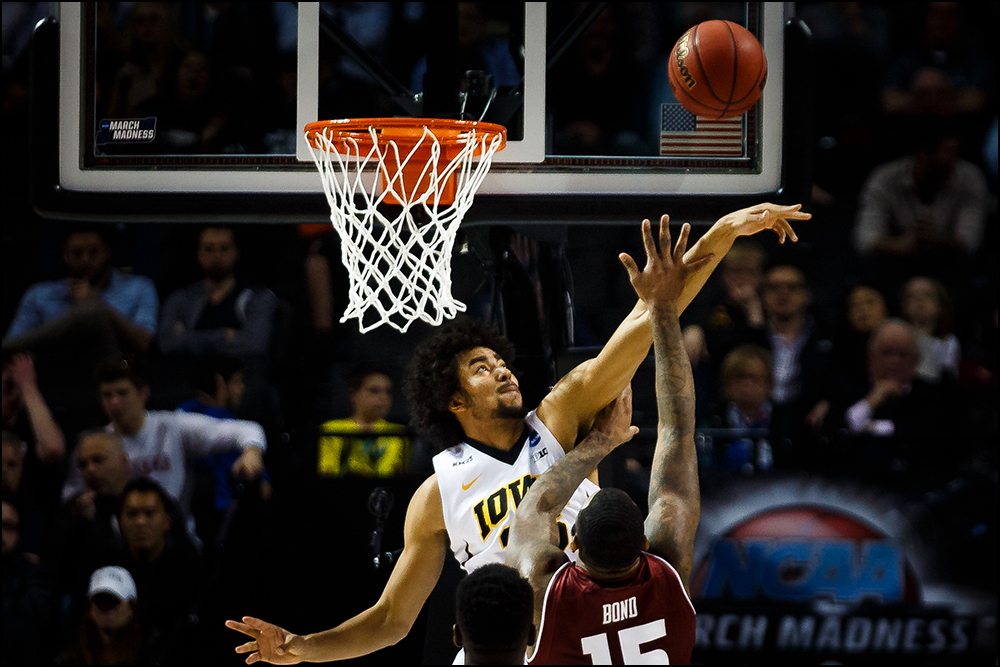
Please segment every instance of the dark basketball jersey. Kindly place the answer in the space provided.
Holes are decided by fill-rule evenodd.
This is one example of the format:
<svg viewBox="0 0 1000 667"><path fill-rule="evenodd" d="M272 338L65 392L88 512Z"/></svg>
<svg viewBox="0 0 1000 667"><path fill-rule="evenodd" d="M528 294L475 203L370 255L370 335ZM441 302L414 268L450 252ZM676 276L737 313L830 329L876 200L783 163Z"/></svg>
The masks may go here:
<svg viewBox="0 0 1000 667"><path fill-rule="evenodd" d="M605 587L595 581L581 568L567 562L554 574L547 588L537 642L529 664L689 664L695 639L695 611L677 573L669 563L653 554L643 553L635 576L627 582Z"/></svg>

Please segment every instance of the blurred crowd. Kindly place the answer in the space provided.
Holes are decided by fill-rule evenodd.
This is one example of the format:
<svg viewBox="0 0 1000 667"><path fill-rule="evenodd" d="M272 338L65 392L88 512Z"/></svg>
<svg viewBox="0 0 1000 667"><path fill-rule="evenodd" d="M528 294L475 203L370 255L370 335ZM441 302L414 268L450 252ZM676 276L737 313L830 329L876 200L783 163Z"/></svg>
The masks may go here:
<svg viewBox="0 0 1000 667"><path fill-rule="evenodd" d="M3 264L3 625L3 663L130 664L178 661L178 647L199 635L199 617L211 616L240 555L257 554L259 526L274 527L275 502L298 514L318 508L313 482L351 491L422 479L430 472L428 451L407 431L407 407L395 400L401 370L422 328L405 337L378 331L364 337L337 321L347 292L337 242L325 226L80 224L40 219L29 207L25 172L5 178ZM816 101L812 221L797 228L801 241L790 248L758 237L737 243L681 320L698 387L699 457L705 493L735 476L795 474L856 480L886 489L949 518L950 548L995 565L997 532L997 72L985 42L997 3L796 3L798 16L812 29ZM123 3L97 3L105 59L98 64L100 113L121 117L157 115L168 152L284 152L294 137L295 13L272 3ZM634 298L616 252L640 250L638 225L627 229L572 228L558 239L507 230L492 234L498 292L465 294L473 315L491 317L502 311L521 358L526 396L540 396L552 383L562 350L603 344ZM47 3L3 3L4 127L23 127L28 117L27 34ZM597 66L617 63L613 27L637 16L624 2L583 37ZM655 427L652 384L635 388L637 425ZM268 100L267 125L248 127L234 111ZM372 522L364 513L338 518L346 535L365 534ZM24 133L7 133L8 156L28 156ZM627 472L645 466L642 437L631 446ZM482 278L483 270L461 257L454 269Z"/></svg>

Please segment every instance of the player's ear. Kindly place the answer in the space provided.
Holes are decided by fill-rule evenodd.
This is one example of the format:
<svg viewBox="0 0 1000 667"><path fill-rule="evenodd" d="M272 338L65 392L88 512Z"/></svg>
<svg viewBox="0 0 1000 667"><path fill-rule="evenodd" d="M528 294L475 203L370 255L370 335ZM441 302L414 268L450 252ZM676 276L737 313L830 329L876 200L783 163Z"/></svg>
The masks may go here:
<svg viewBox="0 0 1000 667"><path fill-rule="evenodd" d="M466 397L462 391L456 391L449 400L448 409L453 413L463 412L468 409L468 402Z"/></svg>
<svg viewBox="0 0 1000 667"><path fill-rule="evenodd" d="M461 632L458 625L454 623L453 628L453 642L456 647L463 648L463 641L462 637Z"/></svg>
<svg viewBox="0 0 1000 667"><path fill-rule="evenodd" d="M579 546L577 540L576 535L574 534L571 539L569 546L572 551L577 552L579 551Z"/></svg>
<svg viewBox="0 0 1000 667"><path fill-rule="evenodd" d="M644 536L644 541L643 546L641 550L644 551L650 551L650 547L651 547L649 540L647 536Z"/></svg>

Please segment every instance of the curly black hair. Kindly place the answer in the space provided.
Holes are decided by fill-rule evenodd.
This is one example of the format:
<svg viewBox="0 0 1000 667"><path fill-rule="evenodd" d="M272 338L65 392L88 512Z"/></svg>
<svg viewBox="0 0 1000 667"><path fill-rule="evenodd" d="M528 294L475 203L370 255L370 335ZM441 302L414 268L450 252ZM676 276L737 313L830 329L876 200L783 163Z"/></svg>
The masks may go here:
<svg viewBox="0 0 1000 667"><path fill-rule="evenodd" d="M472 646L490 651L517 648L528 641L528 636L533 620L533 591L531 585L512 567L503 564L491 563L476 569L461 581L456 590L456 621L465 640Z"/></svg>
<svg viewBox="0 0 1000 667"><path fill-rule="evenodd" d="M433 335L418 346L411 361L403 387L411 412L411 425L418 434L435 445L439 452L463 441L465 435L460 425L448 408L451 397L460 388L457 364L457 357L461 352L476 347L485 347L491 349L509 363L514 359L514 345L494 329L478 321L466 318L460 318L444 325Z"/></svg>

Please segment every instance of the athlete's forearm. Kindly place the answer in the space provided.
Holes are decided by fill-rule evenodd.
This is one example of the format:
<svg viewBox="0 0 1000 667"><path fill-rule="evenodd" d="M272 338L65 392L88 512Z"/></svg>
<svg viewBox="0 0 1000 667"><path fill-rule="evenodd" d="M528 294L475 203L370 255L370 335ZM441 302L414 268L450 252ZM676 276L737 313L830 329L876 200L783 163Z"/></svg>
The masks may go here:
<svg viewBox="0 0 1000 667"><path fill-rule="evenodd" d="M656 358L656 390L659 420L658 437L652 468L648 501L650 512L647 522L647 534L653 547L677 567L685 579L690 572L694 535L700 515L700 500L696 452L694 443L695 409L694 383L690 365L682 340L676 310L672 305L653 310L654 351Z"/></svg>
<svg viewBox="0 0 1000 667"><path fill-rule="evenodd" d="M385 610L378 604L332 629L304 636L304 649L301 654L304 661L311 662L326 662L354 658L366 655L396 643L406 636L409 628L394 627L388 620Z"/></svg>
<svg viewBox="0 0 1000 667"><path fill-rule="evenodd" d="M736 227L727 216L718 220L685 254L685 262L690 263L705 256L712 255L709 261L689 274L680 297L677 302L677 314L682 313L693 300L704 286L712 273L730 249L738 235Z"/></svg>
<svg viewBox="0 0 1000 667"><path fill-rule="evenodd" d="M694 383L690 363L683 343L675 307L668 306L653 310L654 353L656 358L656 390L658 414L658 442L654 459L650 487L650 503L665 492L677 493L697 502L698 494L697 460L694 444L695 412L695 398Z"/></svg>
<svg viewBox="0 0 1000 667"><path fill-rule="evenodd" d="M597 467L601 460L615 447L607 433L592 431L581 443L550 469L538 477L522 501L515 516L511 542L521 544L531 541L539 541L543 534L554 547L560 545L556 520L578 487Z"/></svg>

